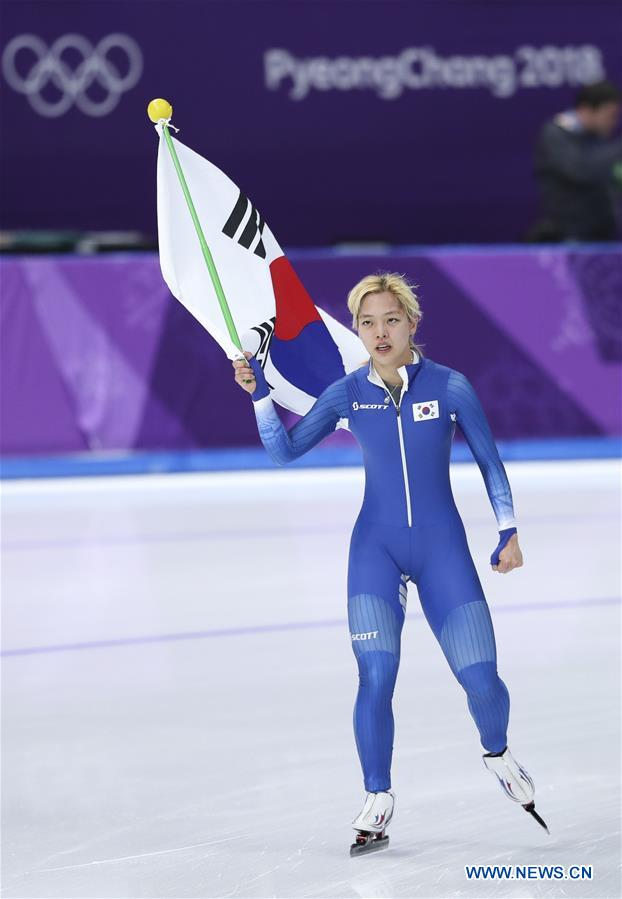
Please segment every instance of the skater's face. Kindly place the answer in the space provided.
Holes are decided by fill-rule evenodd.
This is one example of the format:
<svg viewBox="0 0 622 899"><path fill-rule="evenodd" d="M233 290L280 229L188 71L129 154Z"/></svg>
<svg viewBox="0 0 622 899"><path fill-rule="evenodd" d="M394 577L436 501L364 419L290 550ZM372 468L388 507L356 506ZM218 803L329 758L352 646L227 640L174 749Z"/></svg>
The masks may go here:
<svg viewBox="0 0 622 899"><path fill-rule="evenodd" d="M358 333L374 363L380 367L397 368L411 362L412 356L410 338L416 333L417 323L410 320L400 303L389 290L379 293L368 294L361 303L358 319Z"/></svg>

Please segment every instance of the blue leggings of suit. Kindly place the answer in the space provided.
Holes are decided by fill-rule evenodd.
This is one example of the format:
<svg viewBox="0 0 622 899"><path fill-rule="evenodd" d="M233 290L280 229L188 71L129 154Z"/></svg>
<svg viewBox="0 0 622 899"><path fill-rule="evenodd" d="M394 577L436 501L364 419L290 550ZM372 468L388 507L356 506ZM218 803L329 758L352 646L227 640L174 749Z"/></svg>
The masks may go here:
<svg viewBox="0 0 622 899"><path fill-rule="evenodd" d="M367 792L389 790L394 730L392 698L400 661L400 638L405 615L407 581L416 583L424 614L455 676L467 694L468 707L479 731L482 745L487 751L500 752L506 747L510 695L497 673L495 639L489 610L470 554L461 520L456 516L452 523L406 527L375 524L359 517L351 539L348 580L348 613L352 644L359 668L359 687L354 714L355 737Z"/></svg>

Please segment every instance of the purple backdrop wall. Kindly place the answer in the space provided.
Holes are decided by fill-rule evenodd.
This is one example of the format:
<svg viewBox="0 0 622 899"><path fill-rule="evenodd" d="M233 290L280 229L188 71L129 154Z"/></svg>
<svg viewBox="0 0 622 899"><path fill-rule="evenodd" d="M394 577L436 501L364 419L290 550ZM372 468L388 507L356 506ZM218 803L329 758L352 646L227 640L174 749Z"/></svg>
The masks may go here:
<svg viewBox="0 0 622 899"><path fill-rule="evenodd" d="M346 240L378 240L390 243L489 242L519 241L534 216L536 197L530 169L533 140L541 122L569 104L579 85L606 76L622 84L622 56L618 50L622 11L618 0L489 2L482 0L295 0L173 0L111 2L107 0L4 0L1 44L4 129L0 165L3 228L139 229L155 234L155 137L144 110L152 96L172 99L182 140L223 168L255 202L284 244L318 246Z"/></svg>
<svg viewBox="0 0 622 899"><path fill-rule="evenodd" d="M155 255L82 258L62 257L17 258L0 260L3 289L1 311L0 444L5 454L60 452L107 449L172 449L256 445L258 440L249 398L233 383L231 365L211 338L166 290ZM386 255L350 256L318 251L294 252L289 256L314 300L348 325L345 296L352 284L369 271L398 270L420 284L424 316L419 334L429 357L464 372L474 382L498 439L621 433L622 337L622 255L616 250L496 250L481 248L476 251L401 251Z"/></svg>

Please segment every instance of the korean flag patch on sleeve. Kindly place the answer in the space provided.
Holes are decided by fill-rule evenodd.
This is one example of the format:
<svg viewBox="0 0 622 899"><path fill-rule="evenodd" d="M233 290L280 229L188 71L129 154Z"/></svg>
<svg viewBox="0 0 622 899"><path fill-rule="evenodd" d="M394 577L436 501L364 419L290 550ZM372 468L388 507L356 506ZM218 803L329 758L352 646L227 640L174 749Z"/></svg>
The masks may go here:
<svg viewBox="0 0 622 899"><path fill-rule="evenodd" d="M430 401L414 404L413 409L414 418L415 422L435 419L439 419L439 408L437 399Z"/></svg>

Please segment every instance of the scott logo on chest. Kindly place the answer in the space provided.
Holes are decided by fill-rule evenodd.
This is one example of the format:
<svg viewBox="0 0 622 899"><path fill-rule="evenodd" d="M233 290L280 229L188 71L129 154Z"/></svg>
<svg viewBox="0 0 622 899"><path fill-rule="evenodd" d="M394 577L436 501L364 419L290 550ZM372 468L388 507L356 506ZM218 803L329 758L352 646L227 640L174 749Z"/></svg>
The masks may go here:
<svg viewBox="0 0 622 899"><path fill-rule="evenodd" d="M354 411L363 410L383 410L389 407L385 404L364 404L356 401L352 403L352 408Z"/></svg>

